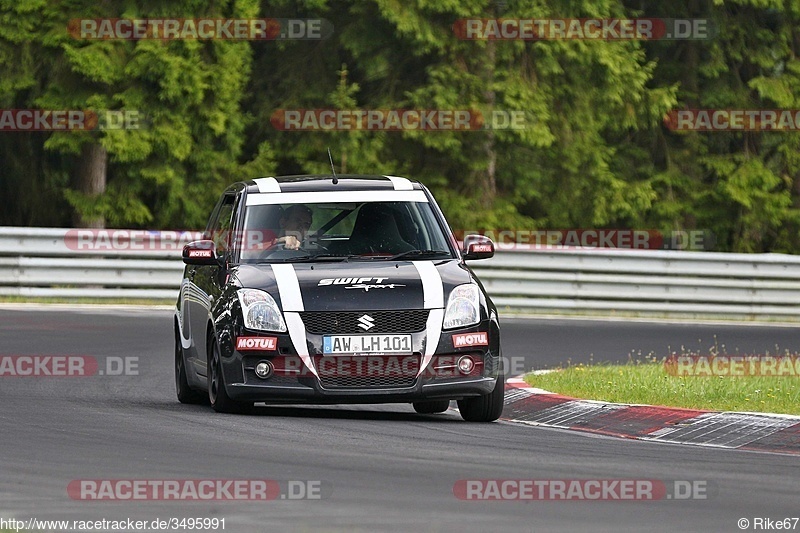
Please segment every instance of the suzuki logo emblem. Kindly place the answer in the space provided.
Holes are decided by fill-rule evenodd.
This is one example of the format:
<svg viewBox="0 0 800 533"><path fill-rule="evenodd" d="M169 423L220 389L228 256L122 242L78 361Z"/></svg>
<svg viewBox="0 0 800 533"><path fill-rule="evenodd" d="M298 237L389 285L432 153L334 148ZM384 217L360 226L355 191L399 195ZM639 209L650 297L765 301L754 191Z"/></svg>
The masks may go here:
<svg viewBox="0 0 800 533"><path fill-rule="evenodd" d="M370 316L366 314L358 318L358 326L364 330L367 331L375 326L374 319Z"/></svg>

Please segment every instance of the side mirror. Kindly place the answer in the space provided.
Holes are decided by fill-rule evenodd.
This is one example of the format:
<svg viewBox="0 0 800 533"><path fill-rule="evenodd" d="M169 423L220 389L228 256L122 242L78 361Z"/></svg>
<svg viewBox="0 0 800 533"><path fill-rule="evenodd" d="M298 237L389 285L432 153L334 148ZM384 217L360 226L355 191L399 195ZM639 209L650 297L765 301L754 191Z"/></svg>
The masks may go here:
<svg viewBox="0 0 800 533"><path fill-rule="evenodd" d="M219 265L219 261L217 260L214 241L210 240L200 240L191 242L184 246L182 253L183 262L188 265Z"/></svg>
<svg viewBox="0 0 800 533"><path fill-rule="evenodd" d="M489 238L481 235L471 234L464 237L462 253L464 260L471 260L484 259L493 257L495 250L494 242Z"/></svg>

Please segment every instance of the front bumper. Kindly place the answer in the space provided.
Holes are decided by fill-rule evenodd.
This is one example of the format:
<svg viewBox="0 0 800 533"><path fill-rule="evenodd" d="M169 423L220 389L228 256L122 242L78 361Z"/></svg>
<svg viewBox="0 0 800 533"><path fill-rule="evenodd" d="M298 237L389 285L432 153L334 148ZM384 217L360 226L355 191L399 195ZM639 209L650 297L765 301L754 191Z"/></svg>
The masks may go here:
<svg viewBox="0 0 800 533"><path fill-rule="evenodd" d="M459 399L490 394L495 387L501 363L499 344L499 333L496 323L487 319L475 326L442 333L434 353L425 369L420 373L427 332L412 333L413 355L393 356L323 356L322 351L322 335L306 334L309 355L315 367L316 375L300 359L288 334L266 334L239 330L239 336L268 336L278 339L271 350L241 352L235 349L235 335L230 335L222 347L222 362L227 392L232 399L255 402L332 404L337 403L403 403L441 399ZM454 334L486 333L487 345L454 346ZM254 370L255 366L261 361L269 361L276 371L267 379L258 378ZM475 363L474 369L465 374L456 367L457 360L467 354ZM394 369L390 376L381 375L377 368ZM375 359L386 358L383 366Z"/></svg>
<svg viewBox="0 0 800 533"><path fill-rule="evenodd" d="M303 403L326 404L363 403L404 403L440 399L459 399L489 394L495 387L497 377L485 377L449 383L416 383L413 387L398 389L383 388L326 390L319 387L296 385L257 385L241 383L227 384L226 389L231 398L244 401L275 403Z"/></svg>

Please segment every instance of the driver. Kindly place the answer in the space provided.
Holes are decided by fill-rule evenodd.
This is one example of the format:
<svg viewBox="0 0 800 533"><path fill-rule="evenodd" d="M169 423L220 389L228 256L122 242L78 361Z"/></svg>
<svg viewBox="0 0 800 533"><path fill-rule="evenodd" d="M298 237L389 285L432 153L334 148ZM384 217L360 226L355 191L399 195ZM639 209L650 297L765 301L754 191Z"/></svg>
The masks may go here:
<svg viewBox="0 0 800 533"><path fill-rule="evenodd" d="M294 204L285 209L279 221L282 236L278 237L271 245L283 244L286 249L296 250L300 248L302 242L312 225L313 217L311 209L303 204Z"/></svg>

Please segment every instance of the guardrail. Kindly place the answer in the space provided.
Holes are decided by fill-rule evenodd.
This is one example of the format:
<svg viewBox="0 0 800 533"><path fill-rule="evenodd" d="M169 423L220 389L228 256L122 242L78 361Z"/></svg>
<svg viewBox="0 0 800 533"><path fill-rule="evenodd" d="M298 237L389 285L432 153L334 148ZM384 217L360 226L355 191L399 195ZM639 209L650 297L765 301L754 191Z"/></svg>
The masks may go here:
<svg viewBox="0 0 800 533"><path fill-rule="evenodd" d="M800 320L800 257L781 254L739 254L673 251L644 251L601 249L548 250L500 252L492 259L474 264L473 269L479 276L498 307L519 312L553 312L655 316L679 315L702 318L723 317L756 320Z"/></svg>
<svg viewBox="0 0 800 533"><path fill-rule="evenodd" d="M183 245L200 238L200 233L133 230L113 230L97 233L92 230L75 230L46 228L0 227L0 296L119 299L153 299L176 300L184 265L180 258Z"/></svg>
<svg viewBox="0 0 800 533"><path fill-rule="evenodd" d="M722 317L756 320L800 320L800 257L780 254L735 254L700 252L563 248L530 250L499 250L493 259L470 263L502 312L662 316L676 315L703 318ZM0 227L0 295L25 297L175 299L183 270L180 254L183 244L200 237L197 232L175 232L113 231L114 239L94 238L90 244L81 240L86 233L63 229Z"/></svg>

